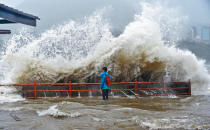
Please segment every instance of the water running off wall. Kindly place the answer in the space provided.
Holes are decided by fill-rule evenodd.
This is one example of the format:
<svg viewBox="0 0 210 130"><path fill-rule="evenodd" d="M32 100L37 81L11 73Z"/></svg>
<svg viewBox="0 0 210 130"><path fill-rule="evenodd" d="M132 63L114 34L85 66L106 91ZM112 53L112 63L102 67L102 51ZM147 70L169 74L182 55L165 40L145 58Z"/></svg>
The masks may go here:
<svg viewBox="0 0 210 130"><path fill-rule="evenodd" d="M103 14L104 10L97 11L90 16L84 18L80 21L70 21L48 30L37 36L24 29L17 34L13 35L7 43L7 49L1 59L1 66L6 66L5 72L2 72L2 82L7 83L55 82L67 82L70 80L74 82L98 82L100 71L103 65L108 67L114 81L133 81L136 79L139 81L163 81L165 76L170 77L170 80L186 80L191 79L192 83L192 90L193 94L205 94L205 93L209 86L210 76L205 66L205 61L199 59L189 51L185 50L181 50L175 47L176 41L181 33L182 24L185 17L180 16L177 10L165 7L158 3L155 4L143 3L141 5L142 12L136 14L133 21L126 26L124 31L120 36L116 37L112 35L110 26ZM0 90L2 93L2 87Z"/></svg>

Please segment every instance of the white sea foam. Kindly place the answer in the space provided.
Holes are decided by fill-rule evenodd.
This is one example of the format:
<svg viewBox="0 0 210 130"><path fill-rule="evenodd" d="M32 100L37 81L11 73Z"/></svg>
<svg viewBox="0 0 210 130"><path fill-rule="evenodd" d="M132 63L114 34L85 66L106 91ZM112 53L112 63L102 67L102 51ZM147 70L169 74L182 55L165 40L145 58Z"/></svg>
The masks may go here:
<svg viewBox="0 0 210 130"><path fill-rule="evenodd" d="M1 86L0 89L0 104L4 103L13 102L21 101L26 100L19 95L13 93L17 90L16 89L11 87L7 87Z"/></svg>
<svg viewBox="0 0 210 130"><path fill-rule="evenodd" d="M105 120L94 117L92 117L93 120L99 122L104 122Z"/></svg>
<svg viewBox="0 0 210 130"><path fill-rule="evenodd" d="M195 120L197 119L189 119L186 117L182 117L186 119L171 119L167 118L163 119L140 119L140 118L136 116L131 119L136 122L140 126L144 128L152 130L153 129L204 129L209 127L209 126L201 124L195 124L194 121L191 122L191 120Z"/></svg>
<svg viewBox="0 0 210 130"><path fill-rule="evenodd" d="M52 116L57 118L58 117L72 117L73 118L81 116L82 115L78 112L75 112L71 113L63 112L57 108L59 106L57 105L52 105L54 106L50 106L49 109L41 111L37 111L37 114L40 116Z"/></svg>
<svg viewBox="0 0 210 130"><path fill-rule="evenodd" d="M132 108L117 108L119 109L115 109L113 110L120 111L132 111L134 109Z"/></svg>
<svg viewBox="0 0 210 130"><path fill-rule="evenodd" d="M23 109L23 107L3 107L1 108L0 109L0 110L7 111L19 111Z"/></svg>

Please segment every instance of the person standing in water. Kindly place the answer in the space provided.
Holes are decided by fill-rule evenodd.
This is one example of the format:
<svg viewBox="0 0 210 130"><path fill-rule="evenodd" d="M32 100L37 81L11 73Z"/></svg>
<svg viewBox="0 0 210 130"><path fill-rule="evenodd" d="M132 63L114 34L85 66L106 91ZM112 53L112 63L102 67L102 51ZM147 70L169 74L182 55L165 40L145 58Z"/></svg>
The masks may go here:
<svg viewBox="0 0 210 130"><path fill-rule="evenodd" d="M100 75L101 77L101 82L100 87L102 91L102 94L103 100L108 100L108 94L111 88L110 89L111 83L111 78L110 74L107 73L107 67L103 67L102 72Z"/></svg>

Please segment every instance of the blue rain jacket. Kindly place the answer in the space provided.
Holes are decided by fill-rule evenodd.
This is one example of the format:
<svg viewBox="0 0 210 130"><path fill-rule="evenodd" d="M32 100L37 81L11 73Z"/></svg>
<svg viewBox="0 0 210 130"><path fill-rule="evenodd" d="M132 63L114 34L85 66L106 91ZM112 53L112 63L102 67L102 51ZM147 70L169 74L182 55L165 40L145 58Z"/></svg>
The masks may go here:
<svg viewBox="0 0 210 130"><path fill-rule="evenodd" d="M101 76L101 81L100 88L103 89L111 89L109 88L111 87L107 86L106 81L106 76L108 75L110 78L111 79L110 73L109 75L107 72L103 72L99 75Z"/></svg>

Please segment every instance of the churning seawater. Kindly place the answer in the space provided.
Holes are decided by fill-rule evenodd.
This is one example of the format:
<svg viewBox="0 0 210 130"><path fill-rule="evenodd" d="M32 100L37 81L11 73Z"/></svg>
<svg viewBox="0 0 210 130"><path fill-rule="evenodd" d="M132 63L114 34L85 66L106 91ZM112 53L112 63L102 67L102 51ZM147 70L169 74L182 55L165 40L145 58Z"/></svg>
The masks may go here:
<svg viewBox="0 0 210 130"><path fill-rule="evenodd" d="M2 53L0 64L0 71L1 83L21 83L44 82L67 82L70 80L76 82L98 82L98 76L102 67L106 65L109 69L114 82L123 81L133 81L136 79L139 81L162 81L166 75L171 80L192 80L192 97L153 97L131 98L111 97L109 101L105 102L96 97L64 99L59 97L48 99L46 98L38 100L27 100L15 93L16 89L11 87L4 86L0 87L0 129L78 129L165 129L173 128L176 129L210 129L210 104L209 90L210 80L210 76L204 60L198 59L194 54L189 51L176 48L176 43L182 33L182 28L184 25L185 18L180 15L176 9L171 9L163 6L159 3L141 3L141 13L135 15L134 21L128 24L125 28L124 32L118 37L113 37L108 21L103 18L103 10L98 11L80 21L70 21L46 31L38 35L35 35L24 29L18 34L13 35L6 44L5 53ZM15 121L10 114L19 116L22 121Z"/></svg>
<svg viewBox="0 0 210 130"><path fill-rule="evenodd" d="M100 98L86 98L60 99L56 98L39 100L29 100L21 102L2 104L0 107L0 113L1 117L0 122L0 129L4 129L8 130L13 129L17 130L30 129L61 130L74 130L78 129L87 130L101 130L105 129L116 130L125 129L129 130L150 129L210 129L210 112L209 114L210 106L210 96L174 97L148 97L132 99L127 98L123 98L111 97L109 101L104 101ZM16 121L10 116L11 114L16 115L22 120L20 121Z"/></svg>

